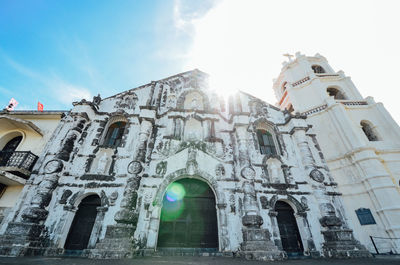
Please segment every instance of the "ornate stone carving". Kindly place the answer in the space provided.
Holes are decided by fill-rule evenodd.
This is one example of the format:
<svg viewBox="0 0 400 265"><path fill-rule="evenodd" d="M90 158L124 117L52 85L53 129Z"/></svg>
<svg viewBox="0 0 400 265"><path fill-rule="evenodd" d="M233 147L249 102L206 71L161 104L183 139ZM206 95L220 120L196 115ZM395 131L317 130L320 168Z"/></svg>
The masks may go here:
<svg viewBox="0 0 400 265"><path fill-rule="evenodd" d="M113 206L115 205L115 201L116 201L118 197L118 193L119 192L115 191L109 196L110 205Z"/></svg>
<svg viewBox="0 0 400 265"><path fill-rule="evenodd" d="M101 102L101 97L99 93L97 96L94 96L92 101L95 106L98 106Z"/></svg>
<svg viewBox="0 0 400 265"><path fill-rule="evenodd" d="M164 176L167 170L167 161L163 161L159 162L156 166L156 174L160 176Z"/></svg>
<svg viewBox="0 0 400 265"><path fill-rule="evenodd" d="M63 166L63 165L62 161L54 159L55 160L51 160L46 163L45 168L44 170L46 174L50 174L58 172L60 172Z"/></svg>
<svg viewBox="0 0 400 265"><path fill-rule="evenodd" d="M107 170L107 166L110 159L109 158L106 153L103 153L103 154L98 161L96 172L96 173L101 174L105 174Z"/></svg>
<svg viewBox="0 0 400 265"><path fill-rule="evenodd" d="M323 173L317 169L313 169L309 174L310 178L311 178L315 181L321 183L323 182L325 178Z"/></svg>
<svg viewBox="0 0 400 265"><path fill-rule="evenodd" d="M70 196L72 195L72 191L70 190L65 190L62 195L60 200L59 201L60 204L66 204L66 202L69 197Z"/></svg>
<svg viewBox="0 0 400 265"><path fill-rule="evenodd" d="M241 171L241 176L244 178L248 180L254 180L256 174L254 169L252 167L248 166L244 167Z"/></svg>
<svg viewBox="0 0 400 265"><path fill-rule="evenodd" d="M261 196L260 199L260 201L262 209L268 209L269 207L268 200L265 196Z"/></svg>
<svg viewBox="0 0 400 265"><path fill-rule="evenodd" d="M215 173L217 177L221 177L225 176L225 169L223 165L221 164L219 164L216 166Z"/></svg>
<svg viewBox="0 0 400 265"><path fill-rule="evenodd" d="M128 173L133 174L139 174L142 170L143 169L142 164L138 161L133 161L131 162L130 162L127 169L128 171Z"/></svg>

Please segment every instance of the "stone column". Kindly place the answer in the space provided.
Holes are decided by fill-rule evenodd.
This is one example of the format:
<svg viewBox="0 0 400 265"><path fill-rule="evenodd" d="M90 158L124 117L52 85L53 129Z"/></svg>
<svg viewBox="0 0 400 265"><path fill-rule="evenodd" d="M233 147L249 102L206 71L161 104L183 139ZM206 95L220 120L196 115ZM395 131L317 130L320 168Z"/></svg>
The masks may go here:
<svg viewBox="0 0 400 265"><path fill-rule="evenodd" d="M272 233L274 240L275 245L277 246L279 250L283 250L282 243L280 237L280 233L278 224L277 219L278 212L270 210L268 214L270 216L272 229Z"/></svg>
<svg viewBox="0 0 400 265"><path fill-rule="evenodd" d="M230 251L231 249L230 245L228 232L227 223L226 203L220 203L216 205L217 212L219 217L219 229L220 227L219 233L219 237L220 251Z"/></svg>
<svg viewBox="0 0 400 265"><path fill-rule="evenodd" d="M88 244L87 248L90 249L94 248L100 235L101 229L105 215L105 213L108 209L108 207L104 207L100 206L101 207L97 207L97 213L95 221L91 234Z"/></svg>
<svg viewBox="0 0 400 265"><path fill-rule="evenodd" d="M286 257L284 252L280 251L270 239L270 232L266 229L261 228L261 226L264 222L260 214L256 196L256 192L254 186L255 170L248 166L242 169L241 174L245 180L242 187L244 194L243 206L244 216L242 217L243 231L243 241L240 253L239 254L247 259L266 260L281 260Z"/></svg>
<svg viewBox="0 0 400 265"><path fill-rule="evenodd" d="M244 167L242 166L248 165L250 164L248 150L248 146L247 131L245 126L240 126L236 127L236 133L238 145L238 155L239 166Z"/></svg>

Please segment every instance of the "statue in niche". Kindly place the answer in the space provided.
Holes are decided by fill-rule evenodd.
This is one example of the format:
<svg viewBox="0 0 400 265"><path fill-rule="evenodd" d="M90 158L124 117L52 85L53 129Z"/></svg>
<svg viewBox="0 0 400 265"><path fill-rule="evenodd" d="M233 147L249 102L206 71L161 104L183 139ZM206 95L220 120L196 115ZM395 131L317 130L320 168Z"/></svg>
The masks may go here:
<svg viewBox="0 0 400 265"><path fill-rule="evenodd" d="M106 153L103 153L103 154L100 158L98 162L96 173L101 174L102 174L106 173L107 167L107 166L109 159Z"/></svg>
<svg viewBox="0 0 400 265"><path fill-rule="evenodd" d="M196 110L199 109L197 98L193 98L191 104L191 108Z"/></svg>
<svg viewBox="0 0 400 265"><path fill-rule="evenodd" d="M272 183L285 183L285 178L284 180L283 172L281 168L281 162L277 159L275 158L271 158L267 160L267 169L269 178Z"/></svg>

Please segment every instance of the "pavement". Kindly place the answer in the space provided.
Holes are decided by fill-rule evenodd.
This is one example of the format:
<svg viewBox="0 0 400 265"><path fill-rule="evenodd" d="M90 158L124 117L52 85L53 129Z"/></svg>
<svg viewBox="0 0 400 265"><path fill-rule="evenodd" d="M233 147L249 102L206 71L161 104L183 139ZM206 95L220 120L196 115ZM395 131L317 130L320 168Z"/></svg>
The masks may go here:
<svg viewBox="0 0 400 265"><path fill-rule="evenodd" d="M268 262L256 261L248 261L240 258L222 257L178 257L164 256L162 257L144 257L132 259L112 260L99 260L79 258L47 257L24 257L20 258L4 257L0 257L0 264L4 264L11 265L15 264L30 265L92 265L96 264L107 265L201 265L259 265L263 264L278 265L348 265L400 265L400 257L384 257L365 259L312 259L292 260Z"/></svg>

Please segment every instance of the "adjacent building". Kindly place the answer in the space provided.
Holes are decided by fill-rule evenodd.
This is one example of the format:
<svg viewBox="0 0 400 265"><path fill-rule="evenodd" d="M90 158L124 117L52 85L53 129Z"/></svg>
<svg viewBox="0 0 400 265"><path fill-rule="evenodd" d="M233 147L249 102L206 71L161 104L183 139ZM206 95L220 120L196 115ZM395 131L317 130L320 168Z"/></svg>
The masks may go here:
<svg viewBox="0 0 400 265"><path fill-rule="evenodd" d="M0 223L16 203L24 186L28 181L34 166L46 145L51 139L51 137L61 118L64 112L54 111L47 111L43 112L33 111L7 111L5 110L0 112Z"/></svg>

